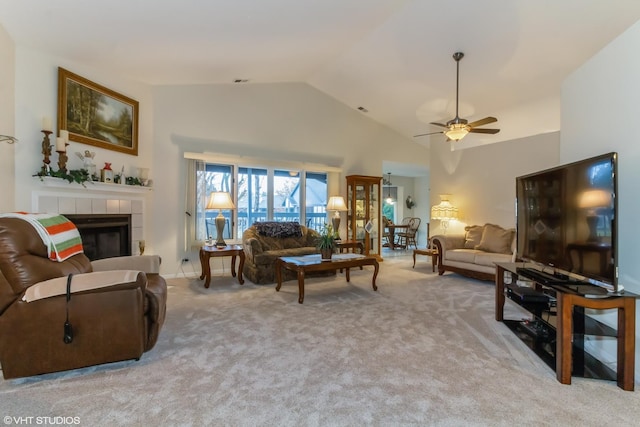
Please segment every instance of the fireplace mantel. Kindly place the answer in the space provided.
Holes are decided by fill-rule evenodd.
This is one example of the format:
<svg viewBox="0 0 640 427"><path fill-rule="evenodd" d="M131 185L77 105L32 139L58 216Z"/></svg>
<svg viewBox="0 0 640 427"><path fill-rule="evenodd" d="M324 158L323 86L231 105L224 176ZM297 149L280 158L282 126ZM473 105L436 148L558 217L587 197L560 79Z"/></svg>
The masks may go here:
<svg viewBox="0 0 640 427"><path fill-rule="evenodd" d="M74 182L71 183L64 179L52 177L33 177L42 187L56 188L65 190L86 191L93 193L99 192L110 193L144 194L152 191L152 187L147 187L130 185L106 183L90 181L81 184Z"/></svg>
<svg viewBox="0 0 640 427"><path fill-rule="evenodd" d="M34 177L31 212L52 213L57 213L65 215L99 215L118 214L131 215L130 253L136 253L132 248L138 248L140 241L144 240L145 205L152 194L152 188L139 186L93 182L87 182L83 185L75 182L70 183L66 180L52 177Z"/></svg>

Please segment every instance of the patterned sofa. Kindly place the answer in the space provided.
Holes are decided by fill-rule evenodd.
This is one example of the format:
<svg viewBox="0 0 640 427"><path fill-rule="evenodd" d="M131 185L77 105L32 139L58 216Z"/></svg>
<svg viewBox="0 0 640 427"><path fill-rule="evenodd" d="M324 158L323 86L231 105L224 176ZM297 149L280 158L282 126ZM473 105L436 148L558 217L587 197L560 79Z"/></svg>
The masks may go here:
<svg viewBox="0 0 640 427"><path fill-rule="evenodd" d="M289 256L299 256L320 253L315 244L320 235L313 230L294 222L256 222L243 233L242 241L245 254L245 261L243 271L244 277L256 284L266 284L275 283L275 262L278 257ZM295 273L283 269L283 281L295 279ZM329 276L336 272L329 272Z"/></svg>

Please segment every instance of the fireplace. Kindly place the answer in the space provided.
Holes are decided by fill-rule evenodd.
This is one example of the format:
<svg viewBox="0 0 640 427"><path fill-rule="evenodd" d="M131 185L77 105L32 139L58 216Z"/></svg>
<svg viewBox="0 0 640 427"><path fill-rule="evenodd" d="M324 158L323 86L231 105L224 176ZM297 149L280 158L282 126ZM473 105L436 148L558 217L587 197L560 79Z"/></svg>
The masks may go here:
<svg viewBox="0 0 640 427"><path fill-rule="evenodd" d="M128 256L132 254L131 247L131 214L65 214L65 216L76 225L81 236L85 255L91 260L94 260L119 256Z"/></svg>

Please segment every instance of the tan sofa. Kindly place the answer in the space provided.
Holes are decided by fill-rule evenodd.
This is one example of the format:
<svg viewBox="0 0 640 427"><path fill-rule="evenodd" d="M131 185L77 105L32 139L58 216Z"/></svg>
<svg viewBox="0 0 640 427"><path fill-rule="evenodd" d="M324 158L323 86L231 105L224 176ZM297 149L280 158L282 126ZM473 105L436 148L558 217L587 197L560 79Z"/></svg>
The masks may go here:
<svg viewBox="0 0 640 427"><path fill-rule="evenodd" d="M465 227L465 233L457 235L438 235L431 237L432 244L438 251L438 272L441 276L446 270L482 280L495 281L495 262L515 262L515 229L505 229L495 224L484 224Z"/></svg>
<svg viewBox="0 0 640 427"><path fill-rule="evenodd" d="M275 283L275 262L278 257L293 256L300 256L319 253L316 245L319 234L313 230L294 222L262 222L254 224L245 231L242 238L245 261L243 271L244 277L256 284L266 284ZM283 281L296 278L295 273L283 270ZM329 272L330 275L336 272Z"/></svg>

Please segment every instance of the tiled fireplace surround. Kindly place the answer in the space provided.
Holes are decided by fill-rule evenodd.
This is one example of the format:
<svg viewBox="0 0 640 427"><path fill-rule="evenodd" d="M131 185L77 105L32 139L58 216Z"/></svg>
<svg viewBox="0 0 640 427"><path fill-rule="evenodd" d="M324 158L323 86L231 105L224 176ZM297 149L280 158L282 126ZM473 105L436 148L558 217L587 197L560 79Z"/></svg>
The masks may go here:
<svg viewBox="0 0 640 427"><path fill-rule="evenodd" d="M145 194L149 193L150 189L140 188L129 188L112 184L87 184L87 188L76 184L43 182L40 189L32 192L32 204L33 212L48 213L73 214L131 214L131 254L139 254L138 242L144 239L144 226Z"/></svg>

